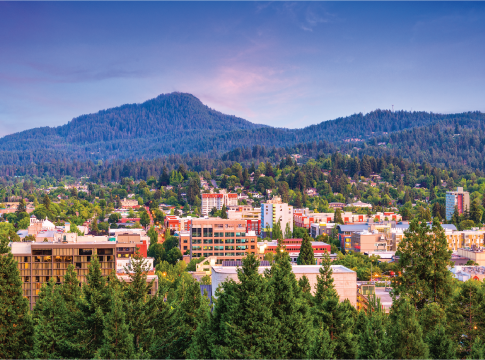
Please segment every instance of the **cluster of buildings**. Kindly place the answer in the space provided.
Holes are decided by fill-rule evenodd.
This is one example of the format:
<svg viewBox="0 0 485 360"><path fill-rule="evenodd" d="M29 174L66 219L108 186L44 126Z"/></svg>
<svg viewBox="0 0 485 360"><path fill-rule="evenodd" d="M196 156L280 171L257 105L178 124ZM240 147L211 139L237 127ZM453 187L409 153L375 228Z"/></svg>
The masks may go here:
<svg viewBox="0 0 485 360"><path fill-rule="evenodd" d="M158 280L153 267L153 258L148 258L147 253L149 238L143 229L111 229L109 236L80 235L76 233L71 233L69 223L62 227L56 226L48 220L38 220L33 216L28 230L18 232L19 236L24 239L28 235L33 236L35 240L31 241L14 242L10 244L13 256L18 263L24 296L29 299L32 308L38 298L41 287L53 277L58 284L62 283L69 264L73 265L81 283L85 283L88 272L88 267L95 255L99 259L102 275L107 276L114 272L118 278L124 281L131 281L129 275L126 271L137 251L144 258L150 270L147 275L147 282L154 280L151 291L154 295L158 287ZM85 228L80 226L82 234Z"/></svg>

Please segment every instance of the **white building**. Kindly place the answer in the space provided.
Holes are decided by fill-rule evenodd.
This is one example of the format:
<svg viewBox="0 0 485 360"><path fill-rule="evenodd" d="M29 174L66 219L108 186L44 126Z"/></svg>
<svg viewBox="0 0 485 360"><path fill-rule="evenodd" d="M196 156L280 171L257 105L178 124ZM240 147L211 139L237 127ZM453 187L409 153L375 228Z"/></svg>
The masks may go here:
<svg viewBox="0 0 485 360"><path fill-rule="evenodd" d="M273 199L261 204L261 226L263 233L263 237L272 232L273 224L280 222L281 229L284 235L286 228L286 226L289 225L290 231L293 231L293 206L288 205L287 203L283 203L280 197L275 196Z"/></svg>
<svg viewBox="0 0 485 360"><path fill-rule="evenodd" d="M202 196L202 215L207 216L213 208L220 210L222 209L223 205L230 206L236 206L238 203L238 194L234 193L207 194L203 193Z"/></svg>

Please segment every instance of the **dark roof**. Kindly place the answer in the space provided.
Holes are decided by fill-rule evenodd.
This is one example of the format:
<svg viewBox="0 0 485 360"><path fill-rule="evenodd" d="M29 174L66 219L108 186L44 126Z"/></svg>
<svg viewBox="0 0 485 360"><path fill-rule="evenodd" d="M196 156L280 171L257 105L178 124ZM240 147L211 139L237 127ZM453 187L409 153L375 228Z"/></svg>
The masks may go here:
<svg viewBox="0 0 485 360"><path fill-rule="evenodd" d="M355 232L357 231L368 230L369 225L367 224L356 224L354 225L338 225L337 227L343 232Z"/></svg>

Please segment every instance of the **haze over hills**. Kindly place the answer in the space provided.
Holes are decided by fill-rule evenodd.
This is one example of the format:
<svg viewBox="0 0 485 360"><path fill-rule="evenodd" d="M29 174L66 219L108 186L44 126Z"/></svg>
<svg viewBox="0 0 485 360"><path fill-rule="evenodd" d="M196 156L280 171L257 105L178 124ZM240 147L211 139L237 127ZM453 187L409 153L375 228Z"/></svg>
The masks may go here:
<svg viewBox="0 0 485 360"><path fill-rule="evenodd" d="M69 160L147 159L171 154L204 153L213 158L233 149L259 145L269 147L291 147L304 143L330 143L347 152L358 150L361 154L388 153L410 159L445 165L447 160L482 167L481 158L485 158L484 113L472 112L457 114L442 114L381 110L376 110L367 114L357 114L324 122L300 129L285 129L256 124L237 117L223 114L208 107L191 94L181 93L164 94L140 104L129 104L92 114L79 116L63 126L35 128L0 138L0 165L22 166ZM454 136L458 126L462 131L461 137Z"/></svg>

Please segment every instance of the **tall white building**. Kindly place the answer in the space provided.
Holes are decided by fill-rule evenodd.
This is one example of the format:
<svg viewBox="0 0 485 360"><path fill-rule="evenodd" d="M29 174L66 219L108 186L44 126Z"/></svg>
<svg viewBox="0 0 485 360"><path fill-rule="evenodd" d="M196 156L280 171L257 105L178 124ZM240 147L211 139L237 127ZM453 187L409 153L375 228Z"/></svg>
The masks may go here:
<svg viewBox="0 0 485 360"><path fill-rule="evenodd" d="M224 204L226 207L238 205L238 195L235 193L226 193L212 194L208 194L202 193L202 213L204 216L208 215L211 210L215 207L217 210L221 210Z"/></svg>
<svg viewBox="0 0 485 360"><path fill-rule="evenodd" d="M275 196L273 199L261 204L261 224L263 235L262 237L269 236L273 228L273 224L280 222L281 229L284 236L287 224L288 224L292 232L293 230L293 206L288 205L287 203L283 203L280 197Z"/></svg>

